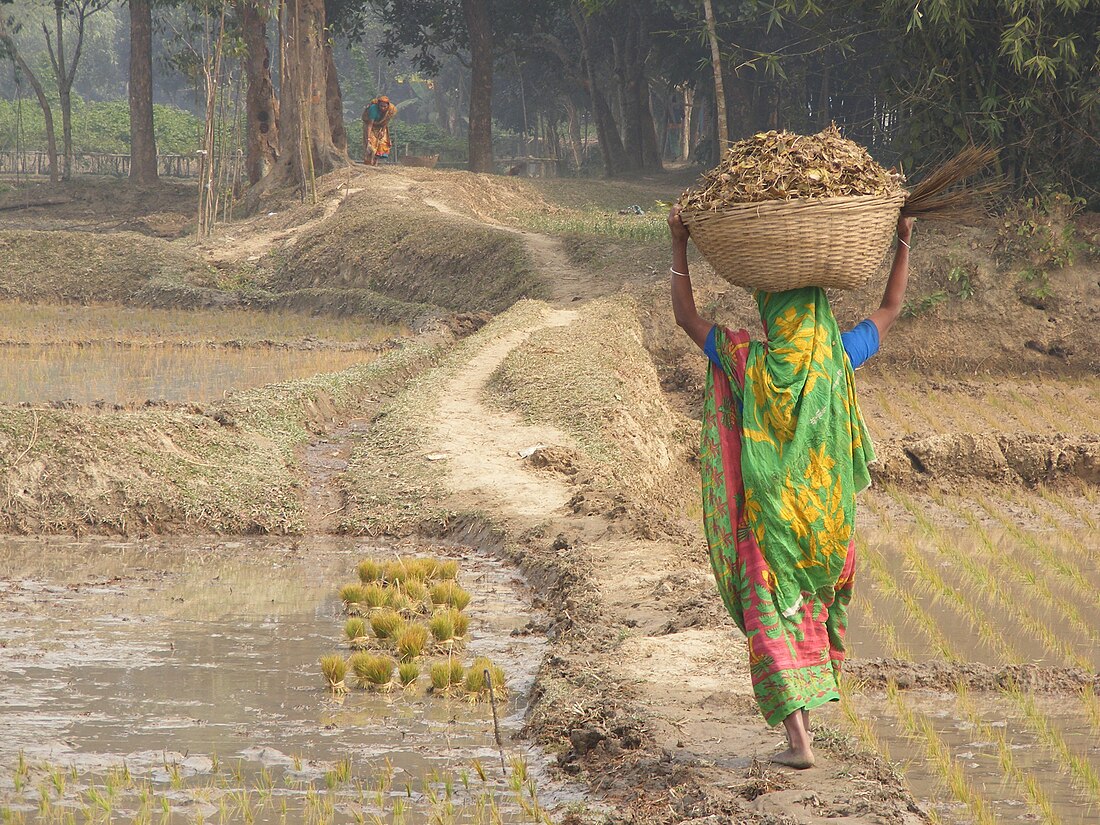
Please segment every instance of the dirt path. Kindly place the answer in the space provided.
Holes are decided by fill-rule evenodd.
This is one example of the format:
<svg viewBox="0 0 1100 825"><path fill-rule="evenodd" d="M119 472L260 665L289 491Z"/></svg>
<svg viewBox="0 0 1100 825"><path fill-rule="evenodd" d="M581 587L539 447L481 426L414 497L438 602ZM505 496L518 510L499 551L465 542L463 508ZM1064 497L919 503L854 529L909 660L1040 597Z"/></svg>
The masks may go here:
<svg viewBox="0 0 1100 825"><path fill-rule="evenodd" d="M553 478L538 474L524 466L522 453L540 445L564 445L570 442L565 434L553 429L523 424L516 415L489 410L481 401L480 395L491 375L508 354L537 330L553 326L566 326L576 318L576 312L553 309L536 324L509 333L478 352L444 387L437 417L436 436L439 454L447 458L451 491L466 497L466 509L500 511L521 519L539 521L562 510L572 494L565 485Z"/></svg>

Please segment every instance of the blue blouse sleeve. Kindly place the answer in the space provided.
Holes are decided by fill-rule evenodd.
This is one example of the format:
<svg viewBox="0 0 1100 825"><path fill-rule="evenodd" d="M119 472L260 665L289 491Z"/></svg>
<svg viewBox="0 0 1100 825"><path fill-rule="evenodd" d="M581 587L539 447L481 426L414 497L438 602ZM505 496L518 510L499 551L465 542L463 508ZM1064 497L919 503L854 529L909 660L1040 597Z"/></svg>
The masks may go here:
<svg viewBox="0 0 1100 825"><path fill-rule="evenodd" d="M704 351L711 362L718 370L723 370L723 368L717 352L716 335L717 326L712 326L705 342Z"/></svg>
<svg viewBox="0 0 1100 825"><path fill-rule="evenodd" d="M866 319L851 330L841 334L842 343L851 363L853 369L857 369L878 352L880 341L878 329L873 321Z"/></svg>

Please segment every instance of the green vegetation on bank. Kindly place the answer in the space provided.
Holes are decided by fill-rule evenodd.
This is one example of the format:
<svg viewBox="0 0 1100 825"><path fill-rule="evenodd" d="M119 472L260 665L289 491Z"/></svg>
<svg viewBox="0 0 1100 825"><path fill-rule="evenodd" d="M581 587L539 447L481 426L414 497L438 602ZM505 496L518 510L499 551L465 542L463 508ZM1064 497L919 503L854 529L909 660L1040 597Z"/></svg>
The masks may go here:
<svg viewBox="0 0 1100 825"><path fill-rule="evenodd" d="M129 103L125 100L98 102L86 102L73 98L73 149L75 153L107 153L128 154L130 149ZM46 137L43 113L33 98L26 98L21 101L0 100L0 150L14 150L18 146L28 151L46 150ZM202 118L173 106L158 104L154 107L154 128L158 152L162 154L191 154L199 148L203 129ZM55 125L60 152L60 109L55 112Z"/></svg>

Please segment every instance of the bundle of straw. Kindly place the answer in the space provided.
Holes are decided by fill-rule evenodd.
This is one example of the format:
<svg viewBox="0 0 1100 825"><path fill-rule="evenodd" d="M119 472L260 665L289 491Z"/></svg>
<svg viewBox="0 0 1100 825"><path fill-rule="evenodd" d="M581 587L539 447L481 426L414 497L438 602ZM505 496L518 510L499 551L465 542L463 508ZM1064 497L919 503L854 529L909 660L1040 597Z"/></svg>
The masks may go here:
<svg viewBox="0 0 1100 825"><path fill-rule="evenodd" d="M979 223L986 214L985 200L1004 186L1004 179L995 179L969 186L962 185L963 181L979 173L991 164L997 157L997 152L987 145L979 147L970 145L923 178L908 196L901 211L902 216L925 220L949 222L957 224L972 225Z"/></svg>

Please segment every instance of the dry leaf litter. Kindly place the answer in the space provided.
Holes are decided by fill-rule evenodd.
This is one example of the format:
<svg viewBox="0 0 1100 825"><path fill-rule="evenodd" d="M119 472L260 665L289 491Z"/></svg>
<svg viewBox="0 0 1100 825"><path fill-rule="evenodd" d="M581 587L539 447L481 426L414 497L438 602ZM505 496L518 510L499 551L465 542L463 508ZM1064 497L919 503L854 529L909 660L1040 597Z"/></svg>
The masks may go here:
<svg viewBox="0 0 1100 825"><path fill-rule="evenodd" d="M875 161L864 147L842 136L834 124L815 135L809 136L782 131L761 132L731 145L719 165L703 174L697 186L684 192L679 201L684 210L716 210L729 205L766 201L871 195L892 195L901 192L904 178L899 172L885 169Z"/></svg>

